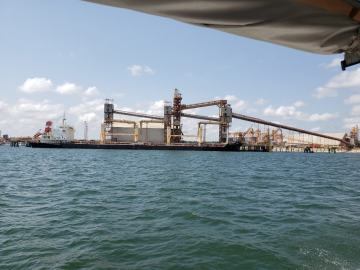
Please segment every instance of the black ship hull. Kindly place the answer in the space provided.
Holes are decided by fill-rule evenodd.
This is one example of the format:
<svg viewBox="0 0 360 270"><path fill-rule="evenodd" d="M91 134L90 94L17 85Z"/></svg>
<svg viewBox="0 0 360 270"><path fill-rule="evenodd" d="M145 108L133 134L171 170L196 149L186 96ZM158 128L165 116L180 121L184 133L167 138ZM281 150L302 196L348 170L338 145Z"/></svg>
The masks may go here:
<svg viewBox="0 0 360 270"><path fill-rule="evenodd" d="M133 144L90 144L68 143L62 143L56 144L52 143L48 143L32 142L30 146L33 148L51 148L74 149L102 149L137 150L168 150L203 151L239 151L240 144L213 145L200 146L196 145L155 145Z"/></svg>

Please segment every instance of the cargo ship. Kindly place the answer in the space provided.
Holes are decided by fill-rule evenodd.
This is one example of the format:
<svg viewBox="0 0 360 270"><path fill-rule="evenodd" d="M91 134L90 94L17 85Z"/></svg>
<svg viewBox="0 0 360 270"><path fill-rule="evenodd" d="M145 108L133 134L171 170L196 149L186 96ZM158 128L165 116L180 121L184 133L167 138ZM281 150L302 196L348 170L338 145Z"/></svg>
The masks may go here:
<svg viewBox="0 0 360 270"><path fill-rule="evenodd" d="M43 132L39 132L34 135L34 140L30 142L27 142L27 147L38 148L52 148L75 149L112 149L135 150L176 150L199 151L238 151L240 147L241 143L204 143L200 144L190 143L174 143L170 144L135 142L117 142L95 141L77 141L74 139L75 129L73 126L66 124L66 118L64 113L62 124L54 128L52 121L47 121Z"/></svg>
<svg viewBox="0 0 360 270"><path fill-rule="evenodd" d="M54 128L51 121L46 122L45 130L34 135L33 140L26 145L35 148L99 149L152 150L176 150L199 151L256 151L267 152L271 151L271 147L269 143L265 144L246 144L241 136L229 138L229 128L232 121L232 109L230 104L227 104L227 100L217 100L208 102L192 104L188 105L182 104L182 94L175 88L173 103L164 101L164 115L154 115L117 110L112 100L106 99L104 105L104 122L101 124L100 141L91 141L87 140L87 124L85 121L84 137L84 141L74 140L75 130L73 126L66 124L65 112L61 125ZM183 113L183 111L196 108L206 107L209 106L218 106L219 117L203 116ZM181 118L184 117L203 120L198 125L196 134L183 134ZM215 125L219 127L219 138L218 142L206 142L206 125ZM123 115L142 118L140 121L133 121L122 119L116 119L114 115ZM192 142L183 140L189 137L197 138Z"/></svg>
<svg viewBox="0 0 360 270"><path fill-rule="evenodd" d="M30 146L33 148L54 148L77 149L113 149L136 150L176 150L199 151L239 151L240 145L236 143L220 145L213 145L209 144L205 145L185 144L173 145L158 145L146 144L138 143L140 144L132 143L108 143L104 144L98 143L87 143L65 142L54 142L50 143L34 142L30 142L28 146Z"/></svg>

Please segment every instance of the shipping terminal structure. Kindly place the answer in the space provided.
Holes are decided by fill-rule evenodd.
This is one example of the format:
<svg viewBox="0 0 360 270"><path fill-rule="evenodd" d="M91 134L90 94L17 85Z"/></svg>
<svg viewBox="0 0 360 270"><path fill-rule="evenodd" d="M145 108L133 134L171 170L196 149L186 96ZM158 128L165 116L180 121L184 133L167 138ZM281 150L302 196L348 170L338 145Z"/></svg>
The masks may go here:
<svg viewBox="0 0 360 270"><path fill-rule="evenodd" d="M274 147L286 151L296 151L313 152L314 147L326 150L335 149L349 149L357 146L358 138L358 126L354 126L349 135L342 133L320 134L255 118L232 112L231 106L225 99L187 105L182 103L182 94L175 88L173 102L164 102L164 116L146 114L120 110L116 110L112 100L106 98L104 106L104 121L101 125L100 141L76 141L74 137L75 129L66 123L65 113L62 125L54 129L51 121L48 122L44 133L38 132L34 137L32 142L27 145L36 148L68 148L91 149L115 149L160 150L184 150L207 151L254 151L271 152ZM218 106L218 117L197 115L185 112L189 110L209 106ZM184 134L182 128L182 118L191 118L200 120L197 125L197 134ZM234 118L253 123L245 132L230 132L231 125ZM218 142L206 142L206 128L207 124L218 126ZM140 122L115 118L116 114L141 118ZM187 142L182 139L194 137L193 142ZM84 138L87 138L87 124L85 121L85 131Z"/></svg>

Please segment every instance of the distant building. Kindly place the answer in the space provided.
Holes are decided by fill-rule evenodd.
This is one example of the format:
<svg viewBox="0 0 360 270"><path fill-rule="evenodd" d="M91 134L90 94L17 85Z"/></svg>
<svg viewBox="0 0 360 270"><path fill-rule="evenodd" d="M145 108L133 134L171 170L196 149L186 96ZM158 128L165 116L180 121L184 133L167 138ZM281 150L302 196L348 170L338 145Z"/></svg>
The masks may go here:
<svg viewBox="0 0 360 270"><path fill-rule="evenodd" d="M16 140L23 142L32 141L32 137L17 137Z"/></svg>
<svg viewBox="0 0 360 270"><path fill-rule="evenodd" d="M5 140L8 140L9 138L8 134L4 134L3 137Z"/></svg>

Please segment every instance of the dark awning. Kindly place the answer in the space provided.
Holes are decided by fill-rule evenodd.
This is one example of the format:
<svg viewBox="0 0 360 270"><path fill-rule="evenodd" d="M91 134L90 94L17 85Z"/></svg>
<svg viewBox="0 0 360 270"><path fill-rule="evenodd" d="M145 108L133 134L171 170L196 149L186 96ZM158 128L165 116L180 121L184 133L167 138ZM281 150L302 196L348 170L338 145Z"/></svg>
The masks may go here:
<svg viewBox="0 0 360 270"><path fill-rule="evenodd" d="M344 67L360 62L360 42L359 38L360 2L356 0L228 0L83 0L90 2L128 9L169 18L193 25L214 29L232 34L272 43L303 51L319 54L334 54L345 53Z"/></svg>

